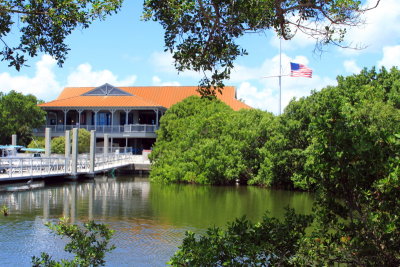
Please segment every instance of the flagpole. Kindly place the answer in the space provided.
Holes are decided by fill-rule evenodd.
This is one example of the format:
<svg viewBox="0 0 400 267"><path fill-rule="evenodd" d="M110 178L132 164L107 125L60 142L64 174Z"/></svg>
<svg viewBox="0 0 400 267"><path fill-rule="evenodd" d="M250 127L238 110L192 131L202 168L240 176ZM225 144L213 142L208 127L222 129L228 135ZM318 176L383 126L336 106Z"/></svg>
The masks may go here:
<svg viewBox="0 0 400 267"><path fill-rule="evenodd" d="M280 54L279 63L279 115L281 115L281 82L282 74L281 57L281 37L280 40L280 46L279 50Z"/></svg>

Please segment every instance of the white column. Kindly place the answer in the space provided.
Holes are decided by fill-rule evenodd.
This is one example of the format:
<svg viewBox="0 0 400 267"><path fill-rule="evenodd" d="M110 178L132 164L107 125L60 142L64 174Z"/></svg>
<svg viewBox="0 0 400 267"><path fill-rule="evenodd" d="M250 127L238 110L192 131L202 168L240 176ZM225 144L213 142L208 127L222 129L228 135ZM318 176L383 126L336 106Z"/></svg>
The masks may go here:
<svg viewBox="0 0 400 267"><path fill-rule="evenodd" d="M12 146L16 146L17 144L17 135L15 134L12 135L12 140L11 144Z"/></svg>
<svg viewBox="0 0 400 267"><path fill-rule="evenodd" d="M129 114L131 110L129 109L124 109L125 113L126 113L125 124L126 126L128 124L128 120Z"/></svg>
<svg viewBox="0 0 400 267"><path fill-rule="evenodd" d="M94 173L95 159L96 141L96 131L94 130L91 131L90 142L90 168L89 173Z"/></svg>
<svg viewBox="0 0 400 267"><path fill-rule="evenodd" d="M111 126L111 132L113 132L114 120L114 114L116 110L114 109L110 109L111 115L111 124L110 122Z"/></svg>
<svg viewBox="0 0 400 267"><path fill-rule="evenodd" d="M104 154L108 154L109 148L109 136L108 134L104 134Z"/></svg>
<svg viewBox="0 0 400 267"><path fill-rule="evenodd" d="M156 126L160 125L159 124L159 111L160 110L156 109Z"/></svg>
<svg viewBox="0 0 400 267"><path fill-rule="evenodd" d="M46 128L45 131L45 157L50 157L51 153L51 130L50 128Z"/></svg>
<svg viewBox="0 0 400 267"><path fill-rule="evenodd" d="M77 128L81 128L81 113L85 110L81 109L77 109L78 115L78 121L79 127Z"/></svg>
<svg viewBox="0 0 400 267"><path fill-rule="evenodd" d="M72 175L76 175L77 174L77 170L78 152L78 130L77 128L73 128L72 131L72 137L73 135L72 142Z"/></svg>
<svg viewBox="0 0 400 267"><path fill-rule="evenodd" d="M65 157L68 158L70 157L71 153L71 148L70 131L68 130L66 131L65 132Z"/></svg>
<svg viewBox="0 0 400 267"><path fill-rule="evenodd" d="M66 124L67 114L69 110L67 109L63 109L64 115L64 130L66 130Z"/></svg>
<svg viewBox="0 0 400 267"><path fill-rule="evenodd" d="M94 114L95 113L94 118L95 122L94 120L95 129L97 130L97 113L100 111L98 110L93 110Z"/></svg>

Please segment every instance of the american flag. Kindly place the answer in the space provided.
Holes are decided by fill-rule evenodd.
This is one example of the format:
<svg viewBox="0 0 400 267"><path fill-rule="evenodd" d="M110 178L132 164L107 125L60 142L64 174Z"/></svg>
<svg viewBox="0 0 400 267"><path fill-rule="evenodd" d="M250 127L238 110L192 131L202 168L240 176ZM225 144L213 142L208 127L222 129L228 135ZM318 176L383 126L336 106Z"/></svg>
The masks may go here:
<svg viewBox="0 0 400 267"><path fill-rule="evenodd" d="M301 64L291 62L291 77L303 77L312 78L312 70L306 66Z"/></svg>

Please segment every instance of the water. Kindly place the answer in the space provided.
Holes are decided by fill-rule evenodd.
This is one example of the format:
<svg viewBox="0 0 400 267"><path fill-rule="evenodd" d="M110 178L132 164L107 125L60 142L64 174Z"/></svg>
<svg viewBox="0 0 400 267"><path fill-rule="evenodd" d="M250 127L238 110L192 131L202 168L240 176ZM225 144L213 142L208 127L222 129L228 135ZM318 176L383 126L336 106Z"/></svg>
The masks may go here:
<svg viewBox="0 0 400 267"><path fill-rule="evenodd" d="M66 241L52 234L44 224L47 221L54 221L63 216L67 216L75 223L93 220L107 224L116 231L111 241L118 247L106 256L107 266L164 266L180 244L187 229L201 234L207 227L214 226L224 227L226 222L245 215L253 221L260 220L265 211L269 211L271 215L282 218L286 206L294 207L299 213L310 213L312 203L312 195L305 193L271 190L261 188L240 186L222 187L184 185L168 185L150 184L146 178L134 177L126 177L110 178L103 177L80 182L46 183L34 183L29 190L25 184L0 184L0 205L5 204L9 207L9 216L0 215L0 266L30 266L32 256L39 256L42 251L49 253L54 259L71 258L63 249Z"/></svg>

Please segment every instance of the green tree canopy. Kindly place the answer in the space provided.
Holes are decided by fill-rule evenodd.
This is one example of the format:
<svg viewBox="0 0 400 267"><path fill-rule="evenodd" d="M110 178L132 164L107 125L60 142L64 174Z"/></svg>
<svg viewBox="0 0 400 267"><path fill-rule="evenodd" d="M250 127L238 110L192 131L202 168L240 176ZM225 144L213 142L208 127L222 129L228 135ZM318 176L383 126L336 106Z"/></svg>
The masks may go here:
<svg viewBox="0 0 400 267"><path fill-rule="evenodd" d="M173 106L162 118L157 142L151 156L154 163L151 176L154 180L218 184L228 184L238 179L243 182L278 187L288 187L315 191L315 196L313 229L301 237L289 261L299 266L346 264L350 266L400 266L400 200L398 196L400 185L400 72L396 67L389 71L383 68L378 71L374 68L348 77L338 76L338 86L329 86L304 98L292 101L281 116L276 116L257 110L233 111L220 102L206 98L192 97ZM258 230L246 223L234 222L225 233L213 229L199 239L188 234L181 249L172 260L176 263L192 262L196 265L220 265L224 262L245 259L254 255L262 255L268 244L258 244L258 249L251 246L240 246L248 240L239 238L236 230L246 229L247 233L256 234ZM263 232L280 232L275 226L269 225ZM268 250L270 256L282 253L277 247L275 252Z"/></svg>
<svg viewBox="0 0 400 267"><path fill-rule="evenodd" d="M11 91L7 94L0 92L0 123L1 127L0 136L0 144L10 144L12 134L17 134L18 138L18 144L23 145L28 145L32 138L32 131L33 129L43 125L45 121L45 113L41 108L37 106L40 102L36 97L30 94L26 95L13 91Z"/></svg>
<svg viewBox="0 0 400 267"><path fill-rule="evenodd" d="M311 118L308 128L309 144L305 151L306 159L304 167L308 175L314 178L316 189L318 193L316 210L317 222L313 236L304 250L309 260L305 265L322 260L327 262L332 261L361 266L395 266L400 264L399 244L400 240L399 198L393 194L399 187L398 157L400 146L395 134L400 133L400 110L398 106L400 71L394 68L389 72L384 68L378 72L374 69L364 70L358 75L347 77L338 77L338 86L327 88L309 98L309 102L312 106L310 114Z"/></svg>
<svg viewBox="0 0 400 267"><path fill-rule="evenodd" d="M211 77L207 73L199 85L200 92L204 95L215 95L217 90L221 90L223 86L223 79L229 78L234 60L239 56L245 55L246 51L237 44L237 39L247 33L262 32L266 30L273 29L278 35L287 40L292 38L300 31L316 39L317 45L333 43L340 44L346 32L346 27L354 26L361 23L360 15L366 10L361 10L361 0L318 0L314 1L294 0L206 0L172 0L166 1L146 0L144 4L144 18L148 20L152 19L160 22L165 31L165 44L166 50L171 52L175 61L175 66L179 71L188 70L210 73Z"/></svg>
<svg viewBox="0 0 400 267"><path fill-rule="evenodd" d="M259 169L260 155L258 151L268 137L269 132L273 119L273 115L259 110L248 110L234 111L227 105L216 99L203 99L196 96L192 96L170 108L162 118L158 135L153 151L150 156L153 161L151 179L166 182L183 182L207 184L230 184L238 181L246 183L254 178Z"/></svg>
<svg viewBox="0 0 400 267"><path fill-rule="evenodd" d="M74 30L79 27L86 28L96 19L104 20L106 16L116 12L120 7L123 0L82 0L78 1L64 0L43 1L29 0L2 0L0 3L0 42L3 46L0 55L3 61L9 62L9 66L14 66L18 71L27 61L26 56L34 57L40 52L47 53L55 58L61 67L66 58L69 48L64 42L65 38ZM19 42L15 43L11 39L7 39L8 35L15 34L15 30L21 33Z"/></svg>

